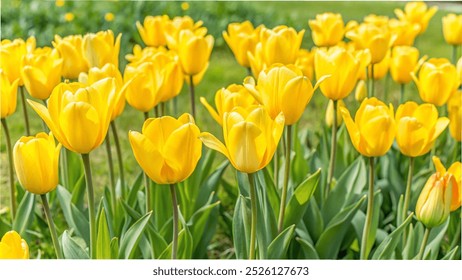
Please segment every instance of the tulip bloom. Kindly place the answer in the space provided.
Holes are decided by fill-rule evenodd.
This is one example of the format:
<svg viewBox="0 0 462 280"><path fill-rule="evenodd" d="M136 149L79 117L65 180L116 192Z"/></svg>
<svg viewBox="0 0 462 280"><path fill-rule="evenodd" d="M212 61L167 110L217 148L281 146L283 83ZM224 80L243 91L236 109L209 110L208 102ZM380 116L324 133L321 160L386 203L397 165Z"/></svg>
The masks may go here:
<svg viewBox="0 0 462 280"><path fill-rule="evenodd" d="M105 138L117 98L115 83L114 78L106 78L87 87L80 83L61 83L54 89L48 101L48 108L34 101L28 100L29 103L37 113L42 118L53 133L57 140L68 149L74 152L82 154L87 154L101 144Z"/></svg>
<svg viewBox="0 0 462 280"><path fill-rule="evenodd" d="M419 73L418 79L414 73L411 74L418 88L421 99L425 102L435 104L433 105L440 106L445 105L450 96L458 87L460 83L455 66L450 63L446 58L433 58L423 63Z"/></svg>
<svg viewBox="0 0 462 280"><path fill-rule="evenodd" d="M130 80L132 81L126 90L126 100L131 106L140 111L147 112L154 108L159 102L157 94L158 89L160 86L160 78L158 72L156 71L152 62L146 62L136 67L127 66L124 73L124 80L126 83Z"/></svg>
<svg viewBox="0 0 462 280"><path fill-rule="evenodd" d="M160 16L147 16L144 20L143 25L138 21L136 22L136 26L144 43L148 46L153 47L165 46L167 43L165 36L165 27L166 23L170 20L167 14Z"/></svg>
<svg viewBox="0 0 462 280"><path fill-rule="evenodd" d="M374 157L383 156L390 148L393 142L396 132L396 126L394 118L393 107L391 103L388 107L381 101L376 98L366 98L361 104L355 116L355 121L351 117L349 111L345 108L340 109L341 112L352 142L358 152L367 157Z"/></svg>
<svg viewBox="0 0 462 280"><path fill-rule="evenodd" d="M388 50L393 43L394 39L393 39L389 30L387 26L379 27L373 24L364 23L346 33L346 37L353 41L357 49L368 49L371 54L371 59L370 63L374 64L378 63L384 59Z"/></svg>
<svg viewBox="0 0 462 280"><path fill-rule="evenodd" d="M4 70L0 68L0 74L1 86L0 90L1 94L0 109L0 116L2 119L7 117L11 115L16 111L17 101L17 91L18 87L19 79L17 79L11 83L10 82L7 75Z"/></svg>
<svg viewBox="0 0 462 280"><path fill-rule="evenodd" d="M52 133L48 134L41 132L34 137L32 136L22 136L16 143L13 150L14 164L17 176L20 183L26 190L32 193L40 195L45 194L55 189L58 184L58 166L61 144L55 145L55 141Z"/></svg>
<svg viewBox="0 0 462 280"><path fill-rule="evenodd" d="M192 18L188 16L184 16L182 17L175 17L171 20L165 22L164 32L166 39L168 48L171 50L178 50L179 35L182 30L189 30L197 36L205 37L207 30L205 27L202 27L203 22L201 21L194 22Z"/></svg>
<svg viewBox="0 0 462 280"><path fill-rule="evenodd" d="M252 106L257 105L257 102L252 95L244 86L240 85L233 84L225 88L223 88L217 91L215 95L215 102L216 110L208 103L204 97L199 98L202 104L203 104L217 123L223 126L223 120L224 114L232 111L235 107L239 107L248 108Z"/></svg>
<svg viewBox="0 0 462 280"><path fill-rule="evenodd" d="M423 155L429 152L438 136L442 133L449 123L449 119L445 117L438 118L438 112L436 108L433 104L425 104L419 105L416 103L411 101L399 106L396 113L397 132L396 137L397 142L402 154L411 157L415 157Z"/></svg>
<svg viewBox="0 0 462 280"><path fill-rule="evenodd" d="M454 92L452 96L449 100L447 104L450 122L449 125L450 134L456 141L461 142L462 140L462 90L457 90L459 91Z"/></svg>
<svg viewBox="0 0 462 280"><path fill-rule="evenodd" d="M27 90L32 97L44 100L48 98L56 85L60 84L62 72L63 59L59 57L59 54L57 50L46 47L41 49L37 49L32 53L25 55L22 61L23 67L21 73L22 80Z"/></svg>
<svg viewBox="0 0 462 280"><path fill-rule="evenodd" d="M114 34L111 29L106 31L101 31L97 33L89 33L84 36L82 45L84 57L88 63L89 67L96 67L101 68L107 63L111 63L118 67L119 60L120 42L122 34L119 34L114 41Z"/></svg>
<svg viewBox="0 0 462 280"><path fill-rule="evenodd" d="M69 79L76 79L81 72L87 72L89 68L87 62L83 57L82 46L83 37L80 35L72 35L62 38L58 35L55 35L54 41L52 43L54 47L58 50L63 60L62 77Z"/></svg>
<svg viewBox="0 0 462 280"><path fill-rule="evenodd" d="M419 25L419 35L426 31L428 24L430 20L438 10L438 6L433 6L429 10L425 2L420 1L418 2L408 2L405 6L404 11L400 9L394 9L395 14L400 20L409 22L414 23Z"/></svg>
<svg viewBox="0 0 462 280"><path fill-rule="evenodd" d="M308 23L312 31L312 35L313 41L316 46L323 47L329 47L335 45L342 40L345 32L345 26L341 15L332 13L325 13L316 15L316 20L309 20Z"/></svg>
<svg viewBox="0 0 462 280"><path fill-rule="evenodd" d="M417 24L405 21L395 19L391 19L388 24L389 29L392 35L394 35L396 39L393 43L392 47L399 46L413 46L415 39L419 33L421 27Z"/></svg>
<svg viewBox="0 0 462 280"><path fill-rule="evenodd" d="M201 72L206 66L208 62L213 48L214 40L211 35L201 36L195 35L192 31L188 30L183 30L179 32L178 48L178 52L179 58L184 75L195 75Z"/></svg>
<svg viewBox="0 0 462 280"><path fill-rule="evenodd" d="M16 231L10 231L5 233L0 242L0 259L29 259L29 248L27 242L23 239L21 237Z"/></svg>
<svg viewBox="0 0 462 280"><path fill-rule="evenodd" d="M452 188L452 197L450 210L451 212L456 210L461 206L462 196L461 198L462 192L462 187L461 183L462 179L462 166L461 162L454 162L447 170L441 162L439 158L435 156L432 158L436 171L440 173L442 177L448 174L453 176L454 180L453 182L454 184Z"/></svg>
<svg viewBox="0 0 462 280"><path fill-rule="evenodd" d="M256 45L259 41L259 35L261 27L254 28L251 22L247 20L241 23L230 23L228 26L227 31L223 31L222 35L224 39L230 48L239 64L244 67L250 67L250 63L248 57L248 52L254 54Z"/></svg>
<svg viewBox="0 0 462 280"><path fill-rule="evenodd" d="M462 15L458 15L451 13L442 18L443 29L443 33L445 41L449 44L454 45L462 45Z"/></svg>
<svg viewBox="0 0 462 280"><path fill-rule="evenodd" d="M237 170L247 173L253 173L265 167L273 157L284 128L284 117L281 112L274 121L267 113L262 106L257 106L246 109L237 106L232 112L224 114L223 121L223 130L225 145L211 134L206 132L200 134L200 138L205 145L210 148L218 151L227 157L231 163Z"/></svg>
<svg viewBox="0 0 462 280"><path fill-rule="evenodd" d="M411 73L415 72L419 65L419 51L416 47L402 46L397 46L393 48L392 53L390 67L390 72L393 80L400 84L406 84L413 80L412 79Z"/></svg>
<svg viewBox="0 0 462 280"><path fill-rule="evenodd" d="M194 123L192 116L188 114L184 114L177 119L169 116L158 118L152 118L145 121L141 133L134 131L129 131L129 138L132 149L136 159L144 171L152 180L158 184L172 184L180 182L188 178L194 170L201 155L202 144L198 137L200 133L199 129Z"/></svg>

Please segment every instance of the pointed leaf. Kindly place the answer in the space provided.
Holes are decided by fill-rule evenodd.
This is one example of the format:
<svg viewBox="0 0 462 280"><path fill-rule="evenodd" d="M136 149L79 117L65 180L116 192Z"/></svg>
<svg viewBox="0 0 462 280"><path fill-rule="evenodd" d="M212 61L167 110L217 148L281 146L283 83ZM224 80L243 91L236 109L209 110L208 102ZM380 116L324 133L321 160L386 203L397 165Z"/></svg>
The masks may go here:
<svg viewBox="0 0 462 280"><path fill-rule="evenodd" d="M285 259L288 248L294 234L295 229L295 225L292 225L280 233L271 243L268 248L268 259Z"/></svg>

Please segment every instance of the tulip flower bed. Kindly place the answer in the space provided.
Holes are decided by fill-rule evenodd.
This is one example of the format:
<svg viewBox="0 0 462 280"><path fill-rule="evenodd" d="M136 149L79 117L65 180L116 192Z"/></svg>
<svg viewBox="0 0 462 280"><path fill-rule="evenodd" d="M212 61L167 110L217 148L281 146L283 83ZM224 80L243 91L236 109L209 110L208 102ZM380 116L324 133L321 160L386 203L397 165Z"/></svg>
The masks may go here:
<svg viewBox="0 0 462 280"><path fill-rule="evenodd" d="M300 14L292 27L290 16L284 22L270 23L281 18L268 16L268 7L289 4L295 12L313 3L273 3L267 7L254 3L240 3L260 15L240 14L235 3L216 4L224 14L236 12L237 20L211 26L205 21L214 14L209 3L160 3L174 12L123 18L132 27L109 25L120 17L114 12L103 15L108 29L93 31L83 28L92 21L79 23L84 32L53 34L52 43L35 36L3 38L0 47L2 162L0 209L0 258L131 259L377 259L461 259L461 224L462 16L422 2L383 3L384 14L361 14L352 21L347 9L339 13L333 6L310 17ZM53 9L73 9L78 3L57 0ZM140 3L125 3L127 10L142 8ZM68 11L63 17L69 24L76 16ZM205 14L192 17L194 4ZM435 34L433 40L426 41L425 32ZM434 27L437 15L441 20L439 28ZM8 23L7 33L14 29L14 23Z"/></svg>

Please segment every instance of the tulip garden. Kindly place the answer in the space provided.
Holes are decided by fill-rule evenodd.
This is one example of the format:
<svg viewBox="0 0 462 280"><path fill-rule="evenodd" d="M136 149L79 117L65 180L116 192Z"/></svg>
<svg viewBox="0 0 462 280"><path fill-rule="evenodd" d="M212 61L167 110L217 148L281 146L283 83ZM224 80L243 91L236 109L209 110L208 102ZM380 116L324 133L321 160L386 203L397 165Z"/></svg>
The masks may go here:
<svg viewBox="0 0 462 280"><path fill-rule="evenodd" d="M274 259L441 260L461 259L462 9L458 5L417 2L366 3L282 2L139 2L15 1L5 4L0 51L1 100L0 257L4 259ZM46 18L43 12L50 10L60 17Z"/></svg>

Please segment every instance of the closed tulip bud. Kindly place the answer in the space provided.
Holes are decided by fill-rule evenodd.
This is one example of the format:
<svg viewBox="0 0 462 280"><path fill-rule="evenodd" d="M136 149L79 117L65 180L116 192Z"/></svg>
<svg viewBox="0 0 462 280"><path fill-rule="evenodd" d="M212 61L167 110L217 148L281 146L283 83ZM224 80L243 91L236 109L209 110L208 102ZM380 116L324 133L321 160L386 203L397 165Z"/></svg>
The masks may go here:
<svg viewBox="0 0 462 280"><path fill-rule="evenodd" d="M370 54L368 50L355 52L350 52L341 47L333 47L328 50L324 50L320 49L316 51L315 58L315 69L316 77L318 80L323 76L332 76L320 85L321 92L328 98L334 100L339 100L345 98L353 91L361 72L369 63L370 59Z"/></svg>
<svg viewBox="0 0 462 280"><path fill-rule="evenodd" d="M229 113L236 107L242 107L245 109L258 104L257 102L250 92L243 86L241 85L232 84L226 88L223 88L217 91L215 95L215 102L216 110L208 103L204 97L199 98L202 104L203 104L218 124L223 125L223 118L225 113Z"/></svg>
<svg viewBox="0 0 462 280"><path fill-rule="evenodd" d="M207 30L205 27L202 27L203 22L201 21L194 22L192 18L188 16L184 16L182 17L175 17L171 20L165 22L164 32L166 39L168 48L171 50L178 50L179 44L178 46L180 32L183 30L189 30L193 32L197 36L205 37Z"/></svg>
<svg viewBox="0 0 462 280"><path fill-rule="evenodd" d="M21 237L16 231L9 231L5 233L0 242L0 259L29 259L29 248L27 242L23 239Z"/></svg>
<svg viewBox="0 0 462 280"><path fill-rule="evenodd" d="M62 38L56 34L54 40L52 43L54 47L58 50L63 60L62 77L69 79L76 79L81 72L87 72L89 68L87 62L83 57L82 46L83 37L80 35L72 35Z"/></svg>
<svg viewBox="0 0 462 280"><path fill-rule="evenodd" d="M262 106L257 106L246 109L237 106L232 112L224 114L223 121L223 132L225 144L219 141L216 137L209 133L205 132L200 134L200 138L205 146L218 151L227 157L231 163L237 170L247 173L253 173L264 168L271 160L277 147L283 131L284 125L284 117L282 113L274 120L268 115Z"/></svg>
<svg viewBox="0 0 462 280"><path fill-rule="evenodd" d="M450 174L443 175L438 172L430 176L419 196L416 206L416 218L428 228L436 227L444 223L449 216L452 196L452 190L454 179Z"/></svg>
<svg viewBox="0 0 462 280"><path fill-rule="evenodd" d="M275 63L288 64L295 64L305 31L304 29L297 33L295 29L285 26L278 26L272 29L262 28L260 36L260 42L262 46L262 51L265 63L268 67Z"/></svg>
<svg viewBox="0 0 462 280"><path fill-rule="evenodd" d="M458 15L451 13L442 18L443 29L443 33L445 41L449 44L454 45L462 45L462 15Z"/></svg>
<svg viewBox="0 0 462 280"><path fill-rule="evenodd" d="M333 123L333 117L334 105L333 100L329 100L325 115L325 121L328 128L332 127ZM340 112L340 108L345 107L343 100L338 100L337 103L337 113L336 115L337 119L336 121L337 127L340 127L343 121L342 116Z"/></svg>
<svg viewBox="0 0 462 280"><path fill-rule="evenodd" d="M417 48L408 46L398 46L393 48L392 53L390 67L390 71L392 79L396 82L400 84L406 84L413 80L412 79L411 73L416 71L419 64L419 51Z"/></svg>
<svg viewBox="0 0 462 280"><path fill-rule="evenodd" d="M23 57L23 67L21 73L22 79L27 90L32 97L43 100L47 99L53 91L54 87L60 83L61 79L63 61L59 56L57 49L51 49L46 47L42 49L37 49L32 53L28 54Z"/></svg>
<svg viewBox="0 0 462 280"><path fill-rule="evenodd" d="M388 107L381 101L376 98L366 98L361 104L355 116L355 120L352 119L349 112L346 108L340 108L341 113L354 147L358 152L367 157L376 157L385 155L392 145L396 132L396 125L395 123L392 103Z"/></svg>
<svg viewBox="0 0 462 280"><path fill-rule="evenodd" d="M314 78L314 55L316 51L317 50L313 48L311 52L305 49L300 49L295 65L296 66L301 70L304 76L306 76L311 82Z"/></svg>
<svg viewBox="0 0 462 280"><path fill-rule="evenodd" d="M362 102L367 96L367 88L366 84L364 80L359 80L356 86L355 93L355 100L359 102Z"/></svg>
<svg viewBox="0 0 462 280"><path fill-rule="evenodd" d="M416 103L411 101L403 104L398 107L396 114L397 131L396 140L402 154L411 157L415 157L423 155L429 152L438 136L442 133L449 123L449 119L445 117L438 118L438 112L436 108L433 104L425 104L419 105Z"/></svg>
<svg viewBox="0 0 462 280"><path fill-rule="evenodd" d="M142 133L134 131L129 131L129 138L132 149L136 159L144 171L152 180L158 184L174 184L185 180L192 174L201 156L202 144L198 137L200 133L199 129L194 123L192 116L188 114L184 114L177 119L169 116L146 120L142 129Z"/></svg>
<svg viewBox="0 0 462 280"><path fill-rule="evenodd" d="M424 102L431 103L437 106L441 106L447 103L450 96L458 87L460 83L455 66L450 63L446 58L432 58L424 63L420 69L418 77L413 73L411 75L417 86L421 98Z"/></svg>
<svg viewBox="0 0 462 280"><path fill-rule="evenodd" d="M95 67L101 68L108 63L114 64L117 68L118 66L119 60L120 42L122 34L119 34L115 40L114 38L114 34L111 29L106 31L101 31L97 33L90 33L86 34L83 38L83 45L82 43L84 57L86 60L90 68Z"/></svg>
<svg viewBox="0 0 462 280"><path fill-rule="evenodd" d="M446 169L439 158L434 155L432 158L436 171L440 173L441 176L445 176L449 174L453 176L452 197L450 211L452 212L456 210L461 207L462 195L462 183L461 185L462 177L462 166L461 162L454 162L446 171Z"/></svg>
<svg viewBox="0 0 462 280"><path fill-rule="evenodd" d="M170 20L167 14L160 16L147 16L144 20L143 25L138 21L136 22L136 26L144 43L148 46L153 47L165 46L167 43L165 36L165 27L166 23Z"/></svg>
<svg viewBox="0 0 462 280"><path fill-rule="evenodd" d="M462 140L462 90L458 90L453 93L447 104L447 107L450 121L449 126L450 134L456 141L461 142Z"/></svg>
<svg viewBox="0 0 462 280"><path fill-rule="evenodd" d="M114 78L106 78L86 87L82 84L78 83L62 83L55 87L48 101L48 108L39 103L29 100L29 103L37 113L44 121L53 133L57 140L69 150L82 154L86 154L98 147L104 141L115 105L117 99L117 95Z"/></svg>
<svg viewBox="0 0 462 280"><path fill-rule="evenodd" d="M393 46L413 46L415 39L419 33L421 27L417 24L406 21L394 19L390 19L388 26L390 31L397 39L393 42Z"/></svg>
<svg viewBox="0 0 462 280"><path fill-rule="evenodd" d="M429 9L425 3L421 1L416 2L408 2L405 6L404 11L400 9L395 9L395 14L400 20L409 22L414 23L419 25L419 35L426 31L428 24L430 20L438 10L438 6L434 6Z"/></svg>
<svg viewBox="0 0 462 280"><path fill-rule="evenodd" d="M255 52L255 48L259 40L259 35L261 27L254 28L251 22L247 20L241 23L230 23L228 26L227 31L223 31L222 35L224 39L230 48L234 55L238 63L242 66L246 67L250 67L250 63L248 59L248 52L253 53Z"/></svg>
<svg viewBox="0 0 462 280"><path fill-rule="evenodd" d="M55 141L52 133L48 134L41 132L35 136L21 137L16 143L13 150L14 165L18 179L23 188L32 193L40 195L45 194L54 190L58 184L58 168L59 156L61 148L61 144L55 145Z"/></svg>
<svg viewBox="0 0 462 280"><path fill-rule="evenodd" d="M329 47L335 45L342 40L345 32L345 26L341 15L332 13L324 13L322 14L317 14L315 20L309 20L308 23L312 31L312 35L313 41L316 46L323 47Z"/></svg>
<svg viewBox="0 0 462 280"><path fill-rule="evenodd" d="M178 52L179 58L184 75L195 75L201 72L206 66L210 58L214 42L212 35L202 36L195 35L192 31L188 30L182 30L179 35L178 46Z"/></svg>
<svg viewBox="0 0 462 280"><path fill-rule="evenodd" d="M1 85L0 92L1 90L0 110L1 108L0 115L2 119L7 117L11 115L16 111L17 101L17 93L19 78L12 82L11 84L6 73L0 67L0 73Z"/></svg>

